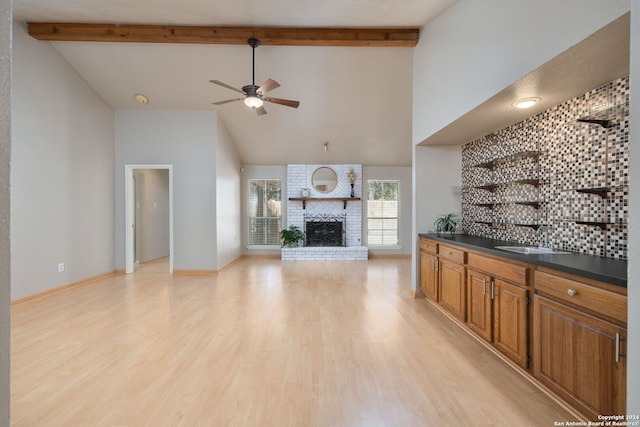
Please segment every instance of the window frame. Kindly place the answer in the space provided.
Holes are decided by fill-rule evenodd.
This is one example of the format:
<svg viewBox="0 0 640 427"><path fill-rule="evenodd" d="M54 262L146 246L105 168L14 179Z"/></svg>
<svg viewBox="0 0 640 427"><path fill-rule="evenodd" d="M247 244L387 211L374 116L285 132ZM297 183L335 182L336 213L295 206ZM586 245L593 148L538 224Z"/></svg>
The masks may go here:
<svg viewBox="0 0 640 427"><path fill-rule="evenodd" d="M282 226L284 218L283 211L285 207L283 203L283 180L280 178L247 178L247 191L246 195L247 205L246 217L247 221L247 249L278 249L281 247L279 234L279 230ZM268 184L267 183L271 181L276 181L279 183L280 197L280 216L266 217L257 217L251 216L251 196L252 182L256 181L264 182L264 188L266 189ZM278 219L280 224L277 237L278 243L270 244L258 244L252 243L251 227L252 219L259 219L257 218L268 219Z"/></svg>
<svg viewBox="0 0 640 427"><path fill-rule="evenodd" d="M367 198L366 196L367 205L365 213L366 223L366 228L365 230L366 234L367 246L374 249L401 249L400 241L401 213L402 206L401 205L401 183L399 179L380 179L368 178L366 184ZM396 196L397 208L396 217L369 217L369 203L370 201L369 196L370 182L395 183L397 187ZM370 219L395 219L396 221L396 243L392 244L373 244L369 242L370 223ZM384 228L375 230L379 230L384 231ZM383 243L384 241L384 235L383 237Z"/></svg>

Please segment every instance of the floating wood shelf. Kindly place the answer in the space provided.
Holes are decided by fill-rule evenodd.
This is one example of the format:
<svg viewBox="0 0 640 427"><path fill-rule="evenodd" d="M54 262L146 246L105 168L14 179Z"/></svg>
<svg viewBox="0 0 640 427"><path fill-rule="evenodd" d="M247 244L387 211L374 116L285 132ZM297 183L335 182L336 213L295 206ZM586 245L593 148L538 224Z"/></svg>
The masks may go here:
<svg viewBox="0 0 640 427"><path fill-rule="evenodd" d="M500 202L477 203L474 205L478 206L492 209L497 206L519 205L530 206L536 209L539 209L543 202L537 201L504 201Z"/></svg>
<svg viewBox="0 0 640 427"><path fill-rule="evenodd" d="M475 167L480 168L492 170L499 164L513 161L531 158L534 159L538 159L541 153L537 151L525 151L495 159L485 162L479 163L474 165Z"/></svg>
<svg viewBox="0 0 640 427"><path fill-rule="evenodd" d="M475 223L480 224L486 225L493 228L500 226L508 226L523 227L530 228L536 230L537 230L544 225L540 224L536 224L516 223L512 223L498 222L488 221L476 220Z"/></svg>
<svg viewBox="0 0 640 427"><path fill-rule="evenodd" d="M329 198L305 198L302 197L298 198L289 198L290 201L301 201L304 209L306 209L306 201L320 201L324 202L341 201L343 202L343 209L346 209L347 202L352 201L359 201L362 199L358 197Z"/></svg>
<svg viewBox="0 0 640 427"><path fill-rule="evenodd" d="M508 182L500 183L489 184L477 186L474 188L485 190L493 193L493 192L497 191L500 187L509 187L518 184L527 185L531 185L537 188L540 184L540 179L522 179Z"/></svg>
<svg viewBox="0 0 640 427"><path fill-rule="evenodd" d="M578 118L576 122L591 124L596 124L606 129L612 126L612 122L618 121L629 113L629 104L628 102L601 111L584 117Z"/></svg>
<svg viewBox="0 0 640 427"><path fill-rule="evenodd" d="M604 222L588 221L575 221L576 224L583 225L592 226L600 228L602 230L606 230L608 223Z"/></svg>

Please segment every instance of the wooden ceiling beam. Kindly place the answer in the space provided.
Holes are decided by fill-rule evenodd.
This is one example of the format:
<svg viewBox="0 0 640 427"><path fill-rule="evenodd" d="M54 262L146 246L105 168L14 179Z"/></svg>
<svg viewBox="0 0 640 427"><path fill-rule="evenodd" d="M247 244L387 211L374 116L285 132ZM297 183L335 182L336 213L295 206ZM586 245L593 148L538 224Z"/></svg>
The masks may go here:
<svg viewBox="0 0 640 427"><path fill-rule="evenodd" d="M123 42L151 43L218 44L247 44L247 39L251 37L258 38L263 45L293 46L341 46L364 47L415 47L419 38L419 28L301 28L235 27L176 26L168 25L134 25L71 23L44 23L28 22L28 33L37 40L60 41Z"/></svg>

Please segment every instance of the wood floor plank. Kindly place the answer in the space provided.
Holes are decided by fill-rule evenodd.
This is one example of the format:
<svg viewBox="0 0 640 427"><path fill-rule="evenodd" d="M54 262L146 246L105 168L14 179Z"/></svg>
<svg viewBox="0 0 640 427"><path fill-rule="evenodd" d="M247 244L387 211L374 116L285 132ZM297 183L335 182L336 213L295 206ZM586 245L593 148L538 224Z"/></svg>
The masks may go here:
<svg viewBox="0 0 640 427"><path fill-rule="evenodd" d="M12 311L11 425L15 426L417 426L421 425L550 426L555 422L573 419L567 412L515 372L426 301L410 298L410 260L377 258L369 261L284 262L267 258L246 258L215 275L136 274L113 276L84 287L75 288L15 306Z"/></svg>

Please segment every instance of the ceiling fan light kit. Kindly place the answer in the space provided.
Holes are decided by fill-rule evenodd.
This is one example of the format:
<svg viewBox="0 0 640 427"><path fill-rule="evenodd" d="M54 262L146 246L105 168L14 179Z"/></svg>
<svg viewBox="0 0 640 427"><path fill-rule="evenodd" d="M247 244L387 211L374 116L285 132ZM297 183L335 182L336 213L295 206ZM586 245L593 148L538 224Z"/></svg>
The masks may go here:
<svg viewBox="0 0 640 427"><path fill-rule="evenodd" d="M258 108L263 106L263 100L257 96L247 96L244 100L244 104L252 108Z"/></svg>
<svg viewBox="0 0 640 427"><path fill-rule="evenodd" d="M210 80L210 82L234 91L243 94L245 98L238 98L214 102L213 105L220 105L236 101L243 100L244 104L254 109L259 116L267 113L263 106L264 102L274 103L294 108L299 107L299 101L290 100L270 97L265 97L264 94L280 86L276 81L269 79L260 86L255 85L255 48L260 45L260 41L254 37L247 40L252 49L252 84L243 86L241 90L217 80Z"/></svg>

